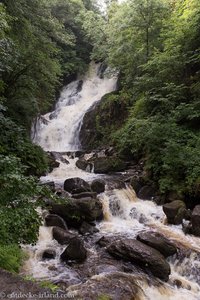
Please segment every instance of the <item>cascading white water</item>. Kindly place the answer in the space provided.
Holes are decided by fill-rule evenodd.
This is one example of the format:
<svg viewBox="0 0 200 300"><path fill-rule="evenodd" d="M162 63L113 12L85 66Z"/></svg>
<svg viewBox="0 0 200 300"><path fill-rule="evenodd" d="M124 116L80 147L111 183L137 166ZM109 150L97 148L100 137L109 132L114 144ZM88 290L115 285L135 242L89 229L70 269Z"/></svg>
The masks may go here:
<svg viewBox="0 0 200 300"><path fill-rule="evenodd" d="M144 201L137 198L132 188L128 187L121 189L108 189L98 196L102 202L104 211L104 221L97 224L99 231L99 237L104 236L118 235L135 238L140 231L147 230L153 230L163 234L176 244L190 251L188 255L185 259L180 259L175 256L168 259L171 267L171 275L168 283L156 282L155 285L150 285L144 280L138 283L144 291L144 296L141 296L140 300L200 300L200 240L199 238L184 234L180 226L165 225L165 216L161 208L151 201ZM116 77L100 79L97 74L98 65L93 63L90 67L88 74L83 78L83 82L77 81L73 82L63 89L61 96L57 104L54 112L47 114L37 122L33 138L34 142L42 146L45 150L62 152L78 150L80 146L78 135L81 122L86 111L106 93L110 92L115 89L116 81ZM64 248L52 239L51 228L42 226L40 229L40 235L38 243L34 246L28 246L30 257L24 267L24 274L30 274L35 278L49 279L55 282L64 280L71 284L75 284L80 282L79 275L71 268L61 263L59 259L60 254ZM53 170L54 171L41 179L44 180L52 180L58 183L62 183L66 178L73 177L80 177L89 180L98 175L85 172L77 168L75 163L76 159L64 156L70 164L60 161L60 167ZM55 258L48 261L41 261L41 254L47 248L53 248L57 254ZM104 273L99 274L99 281ZM128 276L135 276L130 273Z"/></svg>
<svg viewBox="0 0 200 300"><path fill-rule="evenodd" d="M99 64L91 63L89 70L85 77L71 83L64 88L53 112L49 113L38 119L34 129L33 130L33 141L47 151L55 151L60 152L80 150L79 135L79 131L82 120L86 112L93 104L101 99L104 94L114 91L116 84L116 76L109 77L105 76L101 79L98 75Z"/></svg>

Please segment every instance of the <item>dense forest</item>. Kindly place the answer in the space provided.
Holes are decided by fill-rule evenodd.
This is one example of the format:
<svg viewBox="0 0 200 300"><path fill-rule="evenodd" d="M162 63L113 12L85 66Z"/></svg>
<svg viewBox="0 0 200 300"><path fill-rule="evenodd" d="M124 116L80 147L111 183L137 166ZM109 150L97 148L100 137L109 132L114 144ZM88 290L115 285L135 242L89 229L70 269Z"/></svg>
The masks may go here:
<svg viewBox="0 0 200 300"><path fill-rule="evenodd" d="M93 148L105 145L114 145L120 155L127 160L143 161L148 180L156 185L161 195L175 193L178 198L199 201L200 197L200 28L200 0L126 0L121 3L117 1L107 1L107 11L101 11L93 0L2 0L0 6L0 136L0 266L12 271L17 271L22 258L22 254L18 245L22 243L32 243L36 241L40 220L35 209L37 202L29 200L45 193L36 178L48 171L49 158L40 147L32 144L30 137L31 125L37 116L51 110L59 93L59 89L77 75L86 72L89 61L94 60L110 66L118 73L118 91L105 96L95 121L96 133Z"/></svg>
<svg viewBox="0 0 200 300"><path fill-rule="evenodd" d="M89 10L97 10L89 0L79 0L75 1L55 0L50 1L42 0L5 0L0 3L0 83L0 202L0 216L1 222L0 237L0 266L10 270L18 271L22 256L18 243L31 243L37 240L38 231L40 220L35 208L39 204L29 200L43 193L42 189L38 184L37 176L44 174L48 169L49 159L40 147L32 144L30 137L31 125L34 119L39 115L50 110L54 103L60 87L77 74L85 71L90 60L90 53L92 48L82 24L81 14L85 14Z"/></svg>
<svg viewBox="0 0 200 300"><path fill-rule="evenodd" d="M186 1L154 0L144 1L137 0L133 1L124 1L121 5L112 0L108 9L108 14L106 18L99 16L96 22L94 12L88 12L87 21L84 25L94 45L92 57L101 59L113 67L119 72L120 90L116 93L106 96L98 113L96 120L96 145L112 142L123 156L139 161L143 159L148 178L156 182L161 193L174 192L179 197L199 198L200 170L199 146L200 142L199 130L200 118L200 83L199 79L200 55L200 22L199 18L200 6L199 0ZM91 29L96 25L96 30Z"/></svg>

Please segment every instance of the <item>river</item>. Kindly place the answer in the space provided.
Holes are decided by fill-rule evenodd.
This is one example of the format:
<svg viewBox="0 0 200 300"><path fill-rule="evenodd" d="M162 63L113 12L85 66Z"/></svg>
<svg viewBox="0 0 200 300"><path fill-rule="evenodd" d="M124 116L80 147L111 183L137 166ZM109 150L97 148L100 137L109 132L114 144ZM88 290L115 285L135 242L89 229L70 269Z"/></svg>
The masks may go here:
<svg viewBox="0 0 200 300"><path fill-rule="evenodd" d="M108 185L105 192L99 195L103 205L104 215L104 221L97 223L99 231L96 237L117 235L134 238L140 232L147 229L153 230L163 234L176 244L187 250L187 255L175 255L167 259L171 268L171 274L168 282L164 283L156 279L152 279L149 285L147 277L144 273L143 279L138 279L138 282L143 292L139 300L200 300L200 239L191 235L185 235L182 230L181 226L170 225L166 225L166 220L161 206L157 206L154 202L142 200L137 198L132 188L127 185L126 188L112 189ZM98 101L107 93L115 90L117 78L114 76L105 76L101 79L98 74L99 68L99 64L91 63L90 68L86 75L63 88L62 92L53 112L51 112L41 117L34 126L33 141L41 146L47 151L54 151L62 153L62 157L68 160L69 164L59 160L60 166L47 175L42 177L41 182L54 181L58 186L62 186L65 179L75 177L79 177L84 179L89 182L98 177L103 177L107 180L108 176L94 174L78 169L75 164L77 159L71 154L66 155L66 152L73 152L81 149L79 138L79 132L83 118L88 109ZM30 275L37 279L47 279L55 283L63 281L67 282L68 286L82 283L77 271L61 262L59 257L65 247L58 244L52 237L52 227L41 226L40 230L39 239L36 245L30 245L25 247L29 254L29 258L26 262L23 271L26 275ZM56 258L51 260L45 261L41 260L41 253L48 248L56 249ZM105 275L107 271L92 276L99 276L99 280ZM95 249L89 249L91 257L96 255ZM135 276L131 273L126 276Z"/></svg>

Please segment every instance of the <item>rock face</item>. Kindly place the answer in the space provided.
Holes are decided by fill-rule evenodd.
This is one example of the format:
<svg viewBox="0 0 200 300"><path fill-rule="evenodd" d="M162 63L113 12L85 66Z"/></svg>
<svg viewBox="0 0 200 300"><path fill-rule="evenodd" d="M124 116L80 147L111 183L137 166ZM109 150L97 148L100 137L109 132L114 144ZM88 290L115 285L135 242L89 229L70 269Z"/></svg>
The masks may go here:
<svg viewBox="0 0 200 300"><path fill-rule="evenodd" d="M68 231L58 227L54 227L52 231L53 237L54 239L58 241L58 243L62 245L64 244L68 244L70 240L76 236L77 235L73 234L72 233Z"/></svg>
<svg viewBox="0 0 200 300"><path fill-rule="evenodd" d="M50 226L55 226L65 229L67 229L67 227L64 220L59 216L55 214L50 214L46 216L45 219L45 225L49 227Z"/></svg>
<svg viewBox="0 0 200 300"><path fill-rule="evenodd" d="M119 259L123 259L124 260L129 261L138 265L142 268L147 271L151 271L154 276L166 281L169 279L170 270L170 266L165 260L163 256L156 250L136 240L120 239L111 244L107 247L107 251L113 256Z"/></svg>
<svg viewBox="0 0 200 300"><path fill-rule="evenodd" d="M67 200L69 201L65 204L53 204L51 207L51 213L56 214L63 218L67 225L68 226L77 228L81 225L83 221L89 222L89 223L94 221L97 220L101 220L103 217L103 213L102 206L101 202L97 199L85 198L81 198L83 199L75 199Z"/></svg>
<svg viewBox="0 0 200 300"><path fill-rule="evenodd" d="M199 205L195 206L195 207L192 212L191 222L192 226L192 233L197 236L200 236L200 205Z"/></svg>
<svg viewBox="0 0 200 300"><path fill-rule="evenodd" d="M177 252L177 250L175 246L166 238L162 235L156 232L141 232L137 237L138 240L147 245L157 250L166 257L173 255Z"/></svg>
<svg viewBox="0 0 200 300"><path fill-rule="evenodd" d="M87 252L86 248L85 248L83 243L78 237L74 237L74 238L70 240L66 248L62 254L60 256L62 260L68 262L66 261L72 260L78 262L83 262L87 257Z"/></svg>
<svg viewBox="0 0 200 300"><path fill-rule="evenodd" d="M72 286L67 289L67 292L71 293L76 295L77 299L92 300L98 300L96 299L103 300L130 300L143 299L144 297L142 292L140 288L137 284L137 277L131 276L117 272L113 272L113 273L102 275L92 277L84 283Z"/></svg>
<svg viewBox="0 0 200 300"><path fill-rule="evenodd" d="M91 191L90 186L87 182L82 179L77 177L78 178L70 178L65 180L64 185L64 190L71 193L77 193L77 190L79 190L79 193L89 191Z"/></svg>
<svg viewBox="0 0 200 300"><path fill-rule="evenodd" d="M167 203L163 205L163 210L167 217L168 221L170 224L174 224L176 225L181 224L184 217L187 213L186 206L184 202L180 200L176 200L170 203Z"/></svg>
<svg viewBox="0 0 200 300"><path fill-rule="evenodd" d="M97 193L97 194L101 193L105 191L105 184L104 180L98 179L94 180L93 180L91 184L91 187L92 191Z"/></svg>
<svg viewBox="0 0 200 300"><path fill-rule="evenodd" d="M14 274L12 274L4 270L0 269L0 284L1 298L2 300L9 299L18 299L20 298L15 296L17 295L21 295L20 299L23 300L29 300L38 299L41 295L46 293L48 295L52 294L51 290L46 288L42 288L35 282L28 280L23 279L23 278L18 275ZM64 295L58 295L57 299L63 299ZM52 299L51 295L44 298L48 300ZM32 296L35 295L35 297Z"/></svg>
<svg viewBox="0 0 200 300"><path fill-rule="evenodd" d="M110 137L111 129L112 127L112 133L122 127L129 114L129 103L126 101L114 101L116 92L111 93L103 96L101 100L93 105L90 110L87 111L83 119L79 137L81 144L84 149L91 150L100 146L105 145L109 145L111 140Z"/></svg>

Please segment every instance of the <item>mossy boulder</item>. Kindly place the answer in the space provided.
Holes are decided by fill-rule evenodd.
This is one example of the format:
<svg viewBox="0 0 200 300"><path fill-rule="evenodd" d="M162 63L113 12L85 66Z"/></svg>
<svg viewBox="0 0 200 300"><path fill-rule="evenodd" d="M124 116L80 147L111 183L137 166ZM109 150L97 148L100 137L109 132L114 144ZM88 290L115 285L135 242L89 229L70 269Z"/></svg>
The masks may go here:
<svg viewBox="0 0 200 300"><path fill-rule="evenodd" d="M63 218L66 223L69 227L79 228L84 221L89 222L89 223L97 220L101 220L103 217L103 213L102 204L99 199L83 198L81 199L72 199L68 200L65 204L52 204L51 207L50 212L54 214L56 214Z"/></svg>
<svg viewBox="0 0 200 300"><path fill-rule="evenodd" d="M167 217L168 223L177 225L182 223L182 221L184 217L187 213L187 211L186 206L184 202L180 200L176 200L169 203L167 203L163 205L163 210Z"/></svg>

